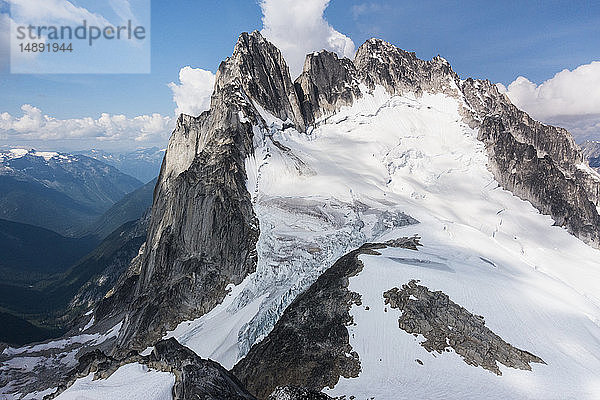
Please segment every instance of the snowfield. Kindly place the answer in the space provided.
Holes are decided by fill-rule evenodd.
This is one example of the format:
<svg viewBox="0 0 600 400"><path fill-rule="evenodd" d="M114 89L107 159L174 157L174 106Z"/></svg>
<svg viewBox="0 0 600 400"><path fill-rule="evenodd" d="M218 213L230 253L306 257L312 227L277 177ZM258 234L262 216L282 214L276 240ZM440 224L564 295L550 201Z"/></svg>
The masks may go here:
<svg viewBox="0 0 600 400"><path fill-rule="evenodd" d="M381 87L326 119L306 135L289 128L282 131L283 123L270 115L264 115L268 128L255 127L255 155L247 160L248 185L261 226L258 270L234 289L223 304L197 320L184 322L171 334L203 356L215 359L229 369L252 345L267 334L290 301L341 255L365 242L420 234L424 245L418 253L399 249L385 249L382 256L362 256L366 269L350 281L350 289L363 295L363 305L350 310L357 325L348 327L352 345L361 358L362 372L357 379L342 379L329 393L379 399L414 398L463 399L467 398L600 399L600 253L553 224L552 219L500 187L486 167L487 155L475 132L461 121L459 100L444 95L390 96ZM502 376L466 364L455 352L431 355L419 343L423 340L398 329L398 310L384 311L383 292L406 283L417 278L432 291L443 290L452 300L472 312L484 316L488 327L510 344L540 356L548 365L533 364L533 372L501 367ZM406 214L421 222L409 226Z"/></svg>
<svg viewBox="0 0 600 400"><path fill-rule="evenodd" d="M115 371L109 378L105 379L93 380L93 374L77 380L73 385L56 397L57 400L96 400L117 399L140 400L168 400L172 399L171 390L175 383L175 377L172 373L150 370L144 365L136 363L124 365Z"/></svg>

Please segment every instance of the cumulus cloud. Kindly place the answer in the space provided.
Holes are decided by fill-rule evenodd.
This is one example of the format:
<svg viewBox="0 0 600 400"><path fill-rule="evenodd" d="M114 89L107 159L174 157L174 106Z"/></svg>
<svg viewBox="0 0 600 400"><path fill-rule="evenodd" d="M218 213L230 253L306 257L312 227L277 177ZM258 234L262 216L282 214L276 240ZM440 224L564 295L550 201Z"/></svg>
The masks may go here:
<svg viewBox="0 0 600 400"><path fill-rule="evenodd" d="M552 78L538 85L521 76L514 81L507 87L501 84L497 85L500 91L506 93L512 102L538 120L562 126L570 130L578 140L593 138L600 140L600 61L595 61L589 64L582 65L571 71L566 69L558 73Z"/></svg>
<svg viewBox="0 0 600 400"><path fill-rule="evenodd" d="M103 113L96 119L90 117L67 119L59 119L43 114L40 109L28 104L21 106L22 115L14 116L6 112L0 114L0 140L9 142L73 140L81 140L87 143L97 141L116 141L165 144L173 127L173 118L158 114L144 115L129 118L124 115L114 115Z"/></svg>
<svg viewBox="0 0 600 400"><path fill-rule="evenodd" d="M210 108L210 98L212 94L215 82L215 74L209 71L198 68L194 68L187 66L180 70L179 75L179 84L171 82L169 85L173 93L173 100L177 106L174 114L178 115L182 113L195 116Z"/></svg>
<svg viewBox="0 0 600 400"><path fill-rule="evenodd" d="M305 58L308 53L324 49L335 52L340 56L352 58L354 54L355 46L351 39L333 28L324 18L324 11L329 4L329 0L308 0L304 1L288 0L262 0L260 4L263 14L263 28L260 32L281 50L289 67L293 78L301 73Z"/></svg>
<svg viewBox="0 0 600 400"><path fill-rule="evenodd" d="M263 0L259 3L263 13L263 28L261 33L281 50L289 66L292 76L297 76L301 72L306 54L323 49L334 51L340 56L353 57L355 46L351 39L336 30L328 24L323 15L324 11L329 4L329 0L309 0L301 2L293 0ZM170 82L169 86L173 94L173 100L176 104L175 115L183 113L196 116L210 108L210 98L214 88L215 74L204 69L187 66L179 70L179 83Z"/></svg>

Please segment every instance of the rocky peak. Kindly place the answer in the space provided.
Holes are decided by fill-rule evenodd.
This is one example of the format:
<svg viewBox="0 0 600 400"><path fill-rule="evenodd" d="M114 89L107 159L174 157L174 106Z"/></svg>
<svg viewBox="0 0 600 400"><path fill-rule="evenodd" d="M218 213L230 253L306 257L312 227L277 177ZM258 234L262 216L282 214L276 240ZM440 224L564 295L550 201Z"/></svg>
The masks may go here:
<svg viewBox="0 0 600 400"><path fill-rule="evenodd" d="M577 146L571 134L563 128L546 125L535 120L512 104L506 95L500 93L495 85L488 81L474 80L469 78L461 82L461 88L466 106L462 111L467 122L474 128L479 129L479 139L485 144L490 162L489 167L496 179L503 187L522 199L530 201L539 211L552 217L557 225L565 227L573 234L587 243L596 247L600 246L600 216L597 209L600 204L600 177L587 167L581 149Z"/></svg>
<svg viewBox="0 0 600 400"><path fill-rule="evenodd" d="M302 73L295 82L296 91L301 102L302 113L307 126L314 124L316 120L323 116L330 115L342 106L352 104L355 99L361 96L356 68L351 60L344 58L340 59L335 53L324 50L307 55Z"/></svg>
<svg viewBox="0 0 600 400"><path fill-rule="evenodd" d="M497 86L486 80L475 80L468 78L460 84L465 100L475 113L474 117L481 123L485 117L496 115L505 116L505 125L512 130L516 138L521 142L533 145L542 154L549 154L557 163L564 164L582 163L583 159L582 153L569 132L563 128L546 125L535 120L512 104L506 95L499 92Z"/></svg>
<svg viewBox="0 0 600 400"><path fill-rule="evenodd" d="M124 288L132 293L130 298L116 292L114 299L126 299L127 314L119 340L120 347L142 349L184 320L196 318L209 311L225 297L227 284L238 284L256 269L256 246L259 230L251 199L246 187L245 159L253 154L254 128L267 129L263 109L303 132L308 125L361 97L359 83L371 88L381 84L390 94L416 93L442 93L456 98L468 123L478 130L488 152L491 169L500 185L526 200L586 241L598 246L599 219L596 207L600 194L599 182L577 166L583 159L571 136L563 129L543 125L516 108L490 82L470 80L461 81L445 59L439 56L430 61L425 61L382 40L370 39L360 47L353 62L326 51L311 54L307 57L303 73L293 85L286 64L280 52L257 32L241 34L231 57L220 64L210 110L197 117L182 116L171 138L155 194L147 245Z"/></svg>
<svg viewBox="0 0 600 400"><path fill-rule="evenodd" d="M410 92L420 94L426 91L434 93L443 93L454 96L458 94L457 84L458 76L452 69L447 61L439 56L430 61L425 61L417 58L415 53L405 51L385 41L373 38L366 41L357 51L354 62L362 80L370 89L374 89L376 85L381 85L390 93L399 95Z"/></svg>
<svg viewBox="0 0 600 400"><path fill-rule="evenodd" d="M305 127L299 103L287 65L279 50L272 44L263 38L257 30L250 34L246 33L241 34L234 49L233 55L221 63L217 72L215 88L216 93L221 92L223 87L232 84L238 86L243 90L244 94L281 120L293 123L298 131L303 132Z"/></svg>

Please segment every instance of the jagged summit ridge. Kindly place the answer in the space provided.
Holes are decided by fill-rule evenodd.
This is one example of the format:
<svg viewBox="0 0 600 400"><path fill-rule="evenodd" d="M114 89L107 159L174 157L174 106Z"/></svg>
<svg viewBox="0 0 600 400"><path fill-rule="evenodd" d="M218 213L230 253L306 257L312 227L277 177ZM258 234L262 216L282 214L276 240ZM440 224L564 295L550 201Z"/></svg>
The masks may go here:
<svg viewBox="0 0 600 400"><path fill-rule="evenodd" d="M241 34L235 47L232 56L221 63L216 76L215 93L220 93L226 85L237 85L243 90L244 94L284 122L288 121L294 125L298 131L303 132L306 128L302 117L298 99L290 76L289 69L280 51L263 37L257 30L250 34L246 33Z"/></svg>
<svg viewBox="0 0 600 400"><path fill-rule="evenodd" d="M593 337L595 290L585 283L597 281L593 262L598 253L551 224L550 219L502 188L510 190L593 244L596 225L592 175L581 165L566 131L537 123L516 108L489 81L461 80L441 56L427 62L378 39L363 44L354 62L324 51L308 55L303 73L292 85L283 57L257 32L241 35L232 56L221 64L210 109L198 116L181 115L172 135L156 189L147 241L121 280L96 309L91 329L114 325L118 343L102 343L115 360L132 348L136 354L166 336L173 337L203 357L219 361L226 369L238 363L252 370L260 362L271 370L279 385L291 384L283 366L300 361L296 379L317 382L325 376L318 368L337 358L359 358L361 367L342 371L360 375L354 381L339 377L333 364L336 396L349 387L348 394L370 399L369 390L423 390L419 378L437 377L424 384L436 384L455 393L478 393L472 383L500 385L496 378L470 371L470 365L455 365L440 335L444 354L437 358L405 359L419 345L398 326L398 319L383 302L385 292L406 283L408 274L428 281L426 288L443 291L473 315L483 315L496 333L549 362L535 374L548 394L571 379L556 372L562 366L588 378L577 357L555 358L556 337L566 331L581 350L578 355L589 357L588 343L596 343L576 328L584 325ZM353 304L326 305L333 287L324 271L360 245L412 234L423 235L423 245L416 255L405 249L381 249L381 254L361 255L362 271L342 277L342 285L358 295ZM261 351L281 330L272 328L290 320L282 317L286 309L293 311L309 333L315 328L335 328L336 335L305 334L291 342L302 352L305 348L331 350L320 339L347 339L331 358L330 351L287 355L271 347L272 364ZM561 300L560 313L543 303L550 294ZM320 324L314 313L352 323ZM504 397L523 397L527 389L513 385ZM480 352L489 344L486 339L472 343ZM321 298L306 288L322 285ZM573 288L592 299L587 303L574 294ZM397 378L414 377L413 384L398 383ZM288 306L305 298L307 308ZM290 323L285 328L298 330L302 325ZM394 329L378 329L379 321ZM430 322L418 322L424 332ZM164 369L172 368L172 361L165 360ZM341 320L335 309L344 307ZM519 331L525 321L531 329ZM550 381L551 372L562 378ZM592 354L589 364L598 365Z"/></svg>
<svg viewBox="0 0 600 400"><path fill-rule="evenodd" d="M424 92L437 93L443 93L453 96L459 95L458 84L459 78L446 60L439 56L430 61L425 61L418 58L414 52L408 52L380 39L373 39L368 40L359 47L355 56L354 63L363 81L370 89L374 89L376 85L381 85L391 94L414 93L418 96Z"/></svg>
<svg viewBox="0 0 600 400"><path fill-rule="evenodd" d="M279 50L256 32L241 34L231 57L220 63L210 110L197 117L182 115L172 136L156 191L151 227L134 297L149 307L155 290L176 302L169 308L179 310L169 315L152 314L151 323L140 317L125 330L135 336L141 325L154 331L156 339L180 320L204 314L223 299L227 283L238 283L255 270L255 246L259 231L247 185L247 158L253 156L258 142L266 140L285 153L285 147L268 136L275 119L284 122L280 129L292 126L300 133L360 99L365 91L373 91L380 85L391 95L441 93L456 99L462 104L462 114L466 121L482 132L480 138L486 145L490 159L490 168L500 183L548 214L589 243L598 243L597 187L592 178L575 166L582 161L580 152L566 131L535 122L515 107L487 81L461 80L446 60L440 57L425 61L382 40L370 39L358 49L354 62L326 51L308 54L302 75L292 84L287 66ZM545 163L535 162L523 167L528 176L515 176L513 170L519 162L517 148L522 144L532 147L535 157L550 160ZM164 292L163 285L152 290L160 276L161 282L188 282L176 296ZM491 116L497 116L507 129L496 130L497 135L491 135L488 127ZM140 305L135 303L129 316L139 313ZM555 163L556 168L547 173L547 162ZM175 273L173 265L187 265ZM550 187L550 191L542 191L539 183ZM131 343L126 334L122 341L123 345ZM207 276L206 262L213 266ZM539 194L553 193L551 199ZM241 248L243 256L233 254ZM557 196L561 205L555 206Z"/></svg>
<svg viewBox="0 0 600 400"><path fill-rule="evenodd" d="M295 84L296 91L301 102L302 113L308 127L312 125L321 118L334 113L342 106L351 106L355 99L361 97L358 73L353 62L345 58L340 59L335 53L325 50L307 55L302 74L296 79Z"/></svg>

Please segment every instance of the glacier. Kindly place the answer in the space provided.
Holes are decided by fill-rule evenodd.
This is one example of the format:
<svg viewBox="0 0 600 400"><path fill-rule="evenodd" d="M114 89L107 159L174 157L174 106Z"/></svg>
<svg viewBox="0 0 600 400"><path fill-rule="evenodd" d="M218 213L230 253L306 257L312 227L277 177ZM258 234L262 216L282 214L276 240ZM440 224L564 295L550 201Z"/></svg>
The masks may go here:
<svg viewBox="0 0 600 400"><path fill-rule="evenodd" d="M361 86L363 94L354 104L319 120L308 134L300 133L261 109L265 125L255 127L255 155L246 161L248 187L261 228L258 245L258 270L233 289L223 304L198 319L181 323L168 337L173 336L202 356L214 359L230 369L253 345L267 335L287 305L341 255L363 243L419 234L424 245L421 256L448 266L448 271L424 268L392 260L401 249L390 249L376 262L370 260L378 256L361 256L366 266L362 273L351 279L350 289L362 295L371 312L357 306L351 311L357 325L348 327L353 337L351 344L360 356L364 370L358 378L342 379L330 395L352 394L359 397L397 398L402 387L401 397L422 394L423 385L431 385L431 398L477 398L486 387L499 388L494 398L543 396L549 398L563 387L570 397L593 398L593 393L600 393L600 359L594 353L600 338L600 264L600 253L554 224L552 219L500 187L489 170L484 144L477 140L477 131L464 123L459 108L467 106L459 99L444 94L390 95L382 86L370 91ZM456 354L445 354L427 362L426 372L415 363L414 358L432 359L413 337L398 329L394 312L384 313L382 292L418 278L433 290L442 290L465 308L484 316L494 331L512 344L526 347L549 363L535 366L533 372L502 368L502 378L463 363Z"/></svg>

